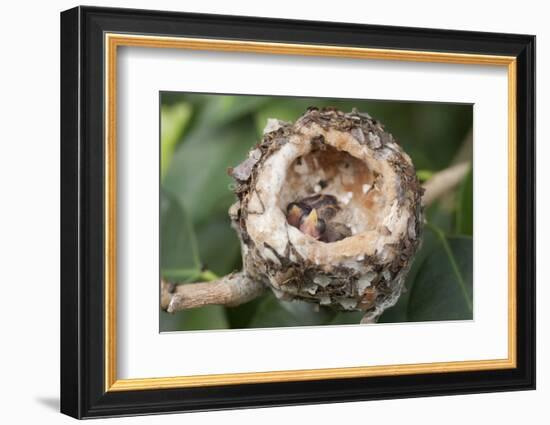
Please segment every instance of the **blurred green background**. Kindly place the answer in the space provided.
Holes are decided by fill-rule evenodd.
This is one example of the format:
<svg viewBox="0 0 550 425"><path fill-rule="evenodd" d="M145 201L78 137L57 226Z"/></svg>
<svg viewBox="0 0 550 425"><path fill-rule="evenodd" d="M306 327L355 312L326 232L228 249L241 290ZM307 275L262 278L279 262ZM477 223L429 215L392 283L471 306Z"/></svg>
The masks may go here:
<svg viewBox="0 0 550 425"><path fill-rule="evenodd" d="M240 248L236 234L230 226L227 210L235 199L231 189L233 181L227 174L227 169L240 163L253 145L259 141L268 117L293 122L310 106L334 106L345 112L355 108L380 120L397 139L413 160L420 180L426 180L434 173L454 163L472 159L472 143L471 136L473 109L471 105L411 102L351 100L316 98L216 95L161 92L161 143L160 258L162 277L169 281L188 282L211 280L241 268ZM463 320L472 318L472 249L473 205L472 175L471 169L464 182L426 210L428 224L425 228L423 244L407 277L406 290L397 304L382 315L379 322L395 322L441 320ZM363 314L356 312L337 313L323 307L318 311L310 304L298 301L281 302L268 291L265 295L238 307L212 306L171 314L160 312L160 331L223 329L348 324L358 324Z"/></svg>

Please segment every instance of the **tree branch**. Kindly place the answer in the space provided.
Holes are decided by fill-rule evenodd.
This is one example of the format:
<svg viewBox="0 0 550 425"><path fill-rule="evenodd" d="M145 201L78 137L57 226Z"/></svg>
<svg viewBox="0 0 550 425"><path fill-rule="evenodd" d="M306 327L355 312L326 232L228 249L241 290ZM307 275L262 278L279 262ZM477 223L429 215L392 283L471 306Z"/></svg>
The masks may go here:
<svg viewBox="0 0 550 425"><path fill-rule="evenodd" d="M452 189L461 182L468 172L470 166L470 162L462 162L445 169L433 175L428 181L424 183L425 192L423 196L423 203L427 206L429 205Z"/></svg>
<svg viewBox="0 0 550 425"><path fill-rule="evenodd" d="M215 281L184 284L172 284L161 280L161 308L171 313L187 309L202 307L208 305L216 305L235 306L244 303L253 299L260 295L267 287L262 283L251 279L242 272L227 275Z"/></svg>

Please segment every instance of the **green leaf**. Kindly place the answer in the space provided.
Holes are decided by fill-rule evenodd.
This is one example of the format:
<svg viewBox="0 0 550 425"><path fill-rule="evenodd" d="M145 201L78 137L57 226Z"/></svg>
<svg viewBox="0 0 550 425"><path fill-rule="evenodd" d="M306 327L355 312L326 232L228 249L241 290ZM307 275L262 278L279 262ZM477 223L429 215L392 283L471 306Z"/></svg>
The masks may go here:
<svg viewBox="0 0 550 425"><path fill-rule="evenodd" d="M418 179L422 182L424 182L430 179L434 174L434 172L430 170L424 170L417 170L417 174L416 172Z"/></svg>
<svg viewBox="0 0 550 425"><path fill-rule="evenodd" d="M400 297L395 305L384 312L379 318L378 323L400 323L410 321L408 309L409 307L409 300L415 280L424 262L434 251L439 246L439 241L433 232L424 230L422 243L420 248L415 255L412 265L406 277L404 288Z"/></svg>
<svg viewBox="0 0 550 425"><path fill-rule="evenodd" d="M192 112L191 106L185 102L180 102L172 105L165 105L161 106L161 176L164 176L170 164L174 150L190 119Z"/></svg>
<svg viewBox="0 0 550 425"><path fill-rule="evenodd" d="M470 320L473 316L473 292L472 281L473 259L473 243L471 237L446 237L441 230L432 226L431 229L437 238L439 243L436 249L422 262L412 287L408 305L408 320L413 321L452 320Z"/></svg>
<svg viewBox="0 0 550 425"><path fill-rule="evenodd" d="M163 278L170 282L190 282L199 281L201 273L200 269L195 268L189 269L184 268L176 269L164 268L161 272L162 278Z"/></svg>
<svg viewBox="0 0 550 425"><path fill-rule="evenodd" d="M331 320L334 315L332 311L322 308L318 311L315 305L301 301L286 301L278 300L270 291L264 297L258 307L254 316L247 327L253 328L274 327L301 326L309 326L326 324Z"/></svg>
<svg viewBox="0 0 550 425"><path fill-rule="evenodd" d="M212 305L184 311L174 314L169 314L161 311L161 332L199 330L207 330L226 329L230 327L226 317L224 307Z"/></svg>
<svg viewBox="0 0 550 425"><path fill-rule="evenodd" d="M235 122L249 114L253 114L261 107L270 101L270 97L264 96L243 96L221 95L209 95L208 100L198 117L195 129L197 131L207 130L221 127Z"/></svg>
<svg viewBox="0 0 550 425"><path fill-rule="evenodd" d="M336 313L334 317L326 324L335 325L359 324L364 315L364 312L360 312L352 311L354 312L340 312Z"/></svg>
<svg viewBox="0 0 550 425"><path fill-rule="evenodd" d="M241 254L239 241L236 233L230 224L230 220L225 210L215 216L212 216L210 220L196 227L200 256L203 262L203 266L219 275L225 275L241 268Z"/></svg>
<svg viewBox="0 0 550 425"><path fill-rule="evenodd" d="M235 122L230 125L207 130L193 131L186 136L184 143L180 144L173 158L171 166L163 182L163 187L181 202L185 207L195 225L208 220L213 213L223 211L226 215L228 207L236 200L231 189L233 181L227 174L227 169L237 165L246 157L248 152L256 142L256 137L253 125L250 118Z"/></svg>
<svg viewBox="0 0 550 425"><path fill-rule="evenodd" d="M473 171L471 168L470 170L459 188L457 200L458 204L456 210L456 233L473 236Z"/></svg>
<svg viewBox="0 0 550 425"><path fill-rule="evenodd" d="M230 328L235 329L250 328L249 324L252 319L256 313L259 306L263 301L264 297L269 295L265 294L265 295L259 297L241 305L234 307L226 307L226 315L230 324Z"/></svg>
<svg viewBox="0 0 550 425"><path fill-rule="evenodd" d="M209 270L189 269L162 269L162 277L166 279L171 282L198 282L211 281L215 280L219 278L219 276Z"/></svg>
<svg viewBox="0 0 550 425"><path fill-rule="evenodd" d="M168 269L189 269L200 270L202 266L197 245L195 233L188 214L183 206L176 199L165 192L161 190L160 209L160 248L161 270Z"/></svg>
<svg viewBox="0 0 550 425"><path fill-rule="evenodd" d="M437 200L425 209L425 216L428 223L430 223L440 229L447 234L453 234L455 225L455 210L453 202L447 202L444 200Z"/></svg>

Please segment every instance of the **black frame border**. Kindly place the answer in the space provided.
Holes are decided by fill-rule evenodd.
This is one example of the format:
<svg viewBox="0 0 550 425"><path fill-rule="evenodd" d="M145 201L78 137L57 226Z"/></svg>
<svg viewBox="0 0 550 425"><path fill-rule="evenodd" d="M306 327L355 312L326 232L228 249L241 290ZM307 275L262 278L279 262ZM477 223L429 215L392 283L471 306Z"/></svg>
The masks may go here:
<svg viewBox="0 0 550 425"><path fill-rule="evenodd" d="M124 9L85 7L80 6L61 13L61 412L76 418L82 418L306 404L535 389L535 36L525 35L366 25ZM152 390L105 392L104 377L104 199L104 70L104 32L132 33L173 36L408 50L514 56L517 61L517 365L515 369L289 382Z"/></svg>

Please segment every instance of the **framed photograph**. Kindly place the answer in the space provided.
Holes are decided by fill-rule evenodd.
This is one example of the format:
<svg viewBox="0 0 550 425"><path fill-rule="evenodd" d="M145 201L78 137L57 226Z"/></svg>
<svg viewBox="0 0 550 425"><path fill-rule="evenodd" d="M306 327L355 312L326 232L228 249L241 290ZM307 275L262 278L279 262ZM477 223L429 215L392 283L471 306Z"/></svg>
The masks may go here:
<svg viewBox="0 0 550 425"><path fill-rule="evenodd" d="M80 418L535 389L535 75L535 36L86 7L78 7L61 13L61 190L62 194L61 365L61 412Z"/></svg>

